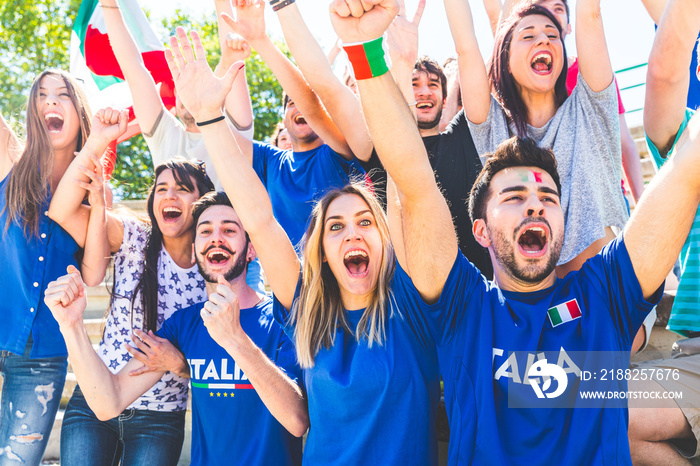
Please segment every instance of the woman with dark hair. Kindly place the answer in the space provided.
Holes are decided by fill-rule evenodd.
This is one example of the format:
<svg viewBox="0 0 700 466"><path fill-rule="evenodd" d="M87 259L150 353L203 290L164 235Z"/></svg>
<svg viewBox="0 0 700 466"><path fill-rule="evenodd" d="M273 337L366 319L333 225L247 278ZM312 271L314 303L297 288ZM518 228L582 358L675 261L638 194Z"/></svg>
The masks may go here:
<svg viewBox="0 0 700 466"><path fill-rule="evenodd" d="M577 269L614 237L612 228L622 228L628 217L624 199L619 188L622 169L617 96L600 13L600 0L578 0L576 6L576 34L580 73L577 86L567 98L566 85L567 57L558 20L544 7L526 2L512 12L510 16L498 29L492 57L487 71L477 44L470 9L467 0L445 0L449 23L458 50L461 88L468 89L469 98L464 100L464 109L477 150L482 155L494 152L500 143L514 135L533 138L541 147L551 149L556 156L562 183L561 203L566 215L566 234L557 272L560 276Z"/></svg>
<svg viewBox="0 0 700 466"><path fill-rule="evenodd" d="M275 316L295 344L300 365L303 369L311 425L304 452L304 464L437 464L436 412L439 395L439 379L436 347L421 322L416 303L420 298L411 280L397 262L389 233L387 218L375 196L362 185L353 184L326 193L313 209L300 261L286 233L275 219L269 198L262 183L235 143L234 136L226 126L215 123L201 126L203 136L225 189L255 248L275 296ZM173 51L165 50L180 98L198 122L214 121L235 74L233 67L223 79L217 80L206 64L199 36L192 31L194 45L190 46L183 30L178 28L177 34L186 56L172 39ZM266 402L273 415L279 418L290 407ZM427 198L443 200L436 188L423 194ZM194 63L193 48L202 63ZM187 78L198 86L187 86ZM456 240L449 244L457 252ZM409 120L416 135L415 122ZM448 211L444 218L450 222Z"/></svg>
<svg viewBox="0 0 700 466"><path fill-rule="evenodd" d="M46 446L60 400L65 379L67 350L57 324L43 301L43 292L49 282L64 274L68 265L78 266L78 247L73 239L46 215L50 200L77 151L102 154L110 141L126 129L126 120L119 122L119 114L110 120L98 119L91 123L91 114L85 97L77 82L66 72L59 70L46 70L36 77L30 91L26 114L26 127L24 148L4 119L0 118L0 253L4 264L0 269L0 313L2 320L0 327L0 373L4 378L0 408L0 463L7 461L21 461L28 464L39 464Z"/></svg>
<svg viewBox="0 0 700 466"><path fill-rule="evenodd" d="M155 168L155 182L149 193L147 204L149 222L144 222L129 215L106 210L103 201L103 181L96 156L77 157L68 170L69 176L59 186L48 214L70 233L78 244L85 246L85 256L102 255L102 267L83 271L85 277L94 283L103 280L110 252L114 255L114 287L98 354L114 374L133 357L143 360L144 356L130 344L130 338L139 344L145 340L159 357L148 362L140 372L158 367L169 371L147 392L115 419L99 421L77 386L64 415L61 439L61 459L64 464L117 465L177 465L183 441L188 388L189 367L181 353L165 340L154 335L165 319L178 310L206 299L205 284L193 260L192 249L194 235L192 204L214 187L202 164L182 158L171 159ZM91 207L81 204L87 190Z"/></svg>
<svg viewBox="0 0 700 466"><path fill-rule="evenodd" d="M271 137L270 142L276 147L283 150L291 150L292 148L291 139L287 130L285 127L283 122L279 122L276 126L274 131Z"/></svg>

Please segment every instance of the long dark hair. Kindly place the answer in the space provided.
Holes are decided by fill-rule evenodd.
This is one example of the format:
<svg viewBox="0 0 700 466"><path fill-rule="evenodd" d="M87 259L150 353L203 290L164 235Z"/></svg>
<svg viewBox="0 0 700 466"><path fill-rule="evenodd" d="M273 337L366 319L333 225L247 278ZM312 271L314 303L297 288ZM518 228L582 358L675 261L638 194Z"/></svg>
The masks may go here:
<svg viewBox="0 0 700 466"><path fill-rule="evenodd" d="M517 84L510 70L510 49L515 28L523 18L532 15L539 15L544 16L551 20L561 36L562 31L561 26L555 16L546 8L536 4L526 4L514 10L505 22L499 27L496 37L492 56L489 65L488 75L492 91L515 127L517 136L523 138L527 137L528 110L518 90ZM563 38L562 41L562 52L564 63L560 74L555 84L555 103L558 109L569 95L566 88L567 68L567 56Z"/></svg>
<svg viewBox="0 0 700 466"><path fill-rule="evenodd" d="M153 206L154 202L155 186L159 175L165 170L171 170L177 183L192 191L196 188L200 196L214 190L214 185L207 175L203 163L189 160L179 157L158 165L155 169L154 183L149 192L147 203L147 209L151 224L149 229L145 252L144 270L134 291L131 298L132 318L137 295L140 293L143 313L143 328L145 332L151 330L155 332L157 328L158 302L158 261L163 242L163 236L155 217Z"/></svg>
<svg viewBox="0 0 700 466"><path fill-rule="evenodd" d="M23 227L24 236L37 235L42 207L48 196L48 184L52 174L54 165L54 151L43 117L37 109L37 100L39 96L39 89L42 79L47 76L57 76L64 82L69 96L78 116L80 125L78 136L76 151L81 150L91 131L91 113L85 95L77 81L65 71L52 69L41 72L35 79L30 90L26 114L26 143L22 154L10 173L6 190L6 207L8 212L5 231L13 220Z"/></svg>

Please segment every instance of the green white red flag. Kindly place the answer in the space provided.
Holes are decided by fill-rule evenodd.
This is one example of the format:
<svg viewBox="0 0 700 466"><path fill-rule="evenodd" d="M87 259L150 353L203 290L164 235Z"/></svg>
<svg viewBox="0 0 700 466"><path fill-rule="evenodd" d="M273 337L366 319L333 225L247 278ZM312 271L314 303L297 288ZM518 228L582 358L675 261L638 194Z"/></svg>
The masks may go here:
<svg viewBox="0 0 700 466"><path fill-rule="evenodd" d="M129 129L117 142L125 140L139 133L140 129L134 118L131 93L111 47L102 11L98 0L83 0L74 24L71 41L71 60L70 71L72 75L82 82L90 104L93 111L108 106L119 109L129 109L130 115ZM169 109L175 106L174 85L164 54L164 47L153 30L137 0L117 0L125 22L140 51L145 65L160 88L160 94L164 104Z"/></svg>

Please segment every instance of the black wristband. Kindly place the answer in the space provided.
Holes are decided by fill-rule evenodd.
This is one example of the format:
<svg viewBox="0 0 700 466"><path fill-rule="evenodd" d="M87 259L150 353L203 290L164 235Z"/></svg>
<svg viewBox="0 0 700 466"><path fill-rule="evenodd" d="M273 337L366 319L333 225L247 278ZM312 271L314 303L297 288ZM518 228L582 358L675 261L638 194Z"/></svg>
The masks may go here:
<svg viewBox="0 0 700 466"><path fill-rule="evenodd" d="M295 0L284 0L280 2L276 2L276 3L272 5L272 10L275 12L285 7L294 3L295 3Z"/></svg>
<svg viewBox="0 0 700 466"><path fill-rule="evenodd" d="M216 123L225 119L225 115L221 115L221 116L202 122L196 122L196 126L200 127Z"/></svg>

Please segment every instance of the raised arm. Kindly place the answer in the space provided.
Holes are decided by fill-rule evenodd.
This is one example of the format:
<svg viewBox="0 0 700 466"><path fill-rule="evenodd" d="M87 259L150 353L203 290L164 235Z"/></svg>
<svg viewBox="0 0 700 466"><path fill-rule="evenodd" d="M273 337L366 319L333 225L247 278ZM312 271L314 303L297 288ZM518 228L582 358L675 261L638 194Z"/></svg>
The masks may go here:
<svg viewBox="0 0 700 466"><path fill-rule="evenodd" d="M658 25L659 24L664 10L669 0L642 0L642 4L647 11L654 23Z"/></svg>
<svg viewBox="0 0 700 466"><path fill-rule="evenodd" d="M390 73L385 73L379 76L357 81L363 110L371 136L380 159L395 184L400 204L406 264L401 264L408 272L421 296L429 303L438 299L458 251L457 240L447 204L438 188L415 122L407 105ZM337 34L346 43L365 42L380 38L398 12L399 7L397 0L334 0L330 6L331 19ZM392 231L392 239L401 232Z"/></svg>
<svg viewBox="0 0 700 466"><path fill-rule="evenodd" d="M87 230L90 216L90 207L82 203L87 193L84 185L93 181L86 174L86 170L94 171L103 169L96 155L103 154L107 146L111 141L115 140L126 131L128 120L128 113L124 111L120 112L107 108L97 112L93 119L91 133L85 145L67 169L54 194L49 209L49 217L55 221L69 233L80 247L85 247ZM116 252L121 244L123 232L123 225L117 217L107 213L107 226L110 248L111 252Z"/></svg>
<svg viewBox="0 0 700 466"><path fill-rule="evenodd" d="M68 266L68 274L50 283L45 292L45 301L59 325L67 346L72 368L88 403L98 419L107 420L114 418L146 391L162 376L165 372L150 372L137 377L129 377L128 373L142 365L135 358L128 362L118 374L112 374L96 353L83 324L83 314L87 303L85 286L76 267Z"/></svg>
<svg viewBox="0 0 700 466"><path fill-rule="evenodd" d="M76 181L77 186L88 191L88 201L90 205L89 216L81 268L83 281L88 286L96 286L102 284L110 258L110 246L108 238L106 206L104 183L104 170L99 158L91 154L90 159L91 163L89 167L82 167L81 173L89 179L89 182Z"/></svg>
<svg viewBox="0 0 700 466"><path fill-rule="evenodd" d="M268 194L251 165L245 159L227 125L218 122L200 127L207 149L224 188L250 237L272 289L278 299L287 309L291 309L300 270L300 264L293 247L282 227L275 220ZM183 29L177 28L177 38L171 38L172 50L166 50L166 58L173 76L178 94L183 103L197 121L207 121L221 116L223 102L236 74L243 67L241 63L234 64L222 79L216 78L206 62L204 49L197 33L191 32L195 50L191 47Z"/></svg>
<svg viewBox="0 0 700 466"><path fill-rule="evenodd" d="M0 180L4 179L10 171L16 161L17 161L21 154L21 145L16 135L2 115L0 113Z"/></svg>
<svg viewBox="0 0 700 466"><path fill-rule="evenodd" d="M493 36L495 36L498 28L503 8L501 0L483 0L483 2L487 15L489 19ZM505 1L510 2L510 0Z"/></svg>
<svg viewBox="0 0 700 466"><path fill-rule="evenodd" d="M416 101L412 80L413 72L418 55L419 38L418 33L420 21L425 8L426 0L419 0L413 19L409 20L406 15L404 0L399 0L399 13L392 22L387 31L387 41L392 67L391 72L404 98L409 104ZM415 107L410 107L414 111Z"/></svg>
<svg viewBox="0 0 700 466"><path fill-rule="evenodd" d="M576 24L575 31L580 74L593 92L599 92L607 88L612 82L614 77L604 33L603 22L600 7L600 0L577 0L576 5Z"/></svg>
<svg viewBox="0 0 700 466"><path fill-rule="evenodd" d="M221 58L214 74L219 77L223 76L233 63L247 59L250 55L250 46L240 36L236 35L230 27L221 17L221 13L233 14L231 0L214 0L217 15L219 39L221 54ZM238 131L246 133L252 141L254 120L252 106L245 72L240 72L236 78L231 90L226 98L225 107L228 116Z"/></svg>
<svg viewBox="0 0 700 466"><path fill-rule="evenodd" d="M349 160L354 158L343 136L299 70L274 44L265 31L264 12L264 0L255 0L252 4L247 0L239 0L236 9L237 16L235 21L231 16L224 14L223 18L230 27L244 38L259 54L271 70L285 91L300 111L305 119L318 136L334 150Z"/></svg>
<svg viewBox="0 0 700 466"><path fill-rule="evenodd" d="M666 156L676 138L677 133L684 118L689 84L689 68L700 28L700 3L692 1L670 0L664 12L657 31L648 63L644 115L644 129L649 139L659 150L662 156Z"/></svg>
<svg viewBox="0 0 700 466"><path fill-rule="evenodd" d="M373 147L363 119L360 103L354 93L336 77L326 56L307 26L296 4L295 3L280 9L277 13L287 44L296 62L308 83L321 100L343 137L343 141L333 141L337 146L341 147L346 144L351 152L358 158L364 161L369 160Z"/></svg>
<svg viewBox="0 0 700 466"><path fill-rule="evenodd" d="M155 83L151 75L145 66L139 50L124 21L116 0L100 0L112 50L123 73L132 95L134 112L142 131L150 134L162 111L166 111L161 99Z"/></svg>
<svg viewBox="0 0 700 466"><path fill-rule="evenodd" d="M469 97L464 99L464 109L466 117L474 124L480 124L487 120L490 105L491 93L486 68L480 51L475 33L472 15L468 0L444 0L445 7L451 32L453 37L458 58L460 83L463 95Z"/></svg>
<svg viewBox="0 0 700 466"><path fill-rule="evenodd" d="M662 283L673 266L690 231L700 199L700 116L696 114L691 120L675 147L673 156L668 160L646 189L641 199L624 231L624 237L635 272L645 298L651 296Z"/></svg>

